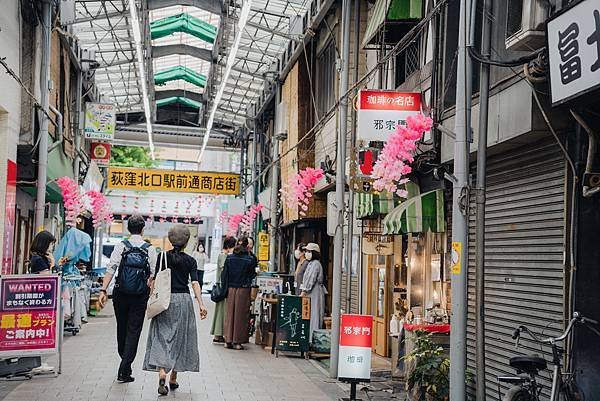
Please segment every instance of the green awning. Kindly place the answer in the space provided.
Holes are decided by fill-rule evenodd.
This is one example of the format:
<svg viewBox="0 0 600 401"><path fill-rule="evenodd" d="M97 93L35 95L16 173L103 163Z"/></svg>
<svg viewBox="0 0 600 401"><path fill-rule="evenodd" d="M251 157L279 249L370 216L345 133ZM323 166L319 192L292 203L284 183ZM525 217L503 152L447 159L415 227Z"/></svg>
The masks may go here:
<svg viewBox="0 0 600 401"><path fill-rule="evenodd" d="M175 66L168 69L154 74L155 85L165 85L167 82L181 79L186 81L203 89L206 86L207 80L206 76L198 73L184 66Z"/></svg>
<svg viewBox="0 0 600 401"><path fill-rule="evenodd" d="M186 13L183 13L157 20L150 23L151 38L154 39L165 37L177 32L184 32L210 43L214 43L217 36L217 27L210 24Z"/></svg>
<svg viewBox="0 0 600 401"><path fill-rule="evenodd" d="M437 189L406 200L385 217L383 221L383 234L389 235L393 234L420 233L429 231L436 232L445 232L444 196L443 189Z"/></svg>
<svg viewBox="0 0 600 401"><path fill-rule="evenodd" d="M202 107L202 103L183 97L176 96L178 97L170 97L162 99L156 101L156 106L159 107L178 103L187 106L198 109Z"/></svg>
<svg viewBox="0 0 600 401"><path fill-rule="evenodd" d="M357 219L372 217L376 217L380 215L385 215L389 213L400 203L400 199L387 191L383 191L377 194L367 193L357 193L355 196L355 214ZM404 186L408 193L408 198L419 195L419 186L411 182L409 182Z"/></svg>
<svg viewBox="0 0 600 401"><path fill-rule="evenodd" d="M416 19L420 19L423 17L422 12L422 0L378 0L371 11L371 16L367 26L362 44L362 48L369 44L381 28L385 21L398 21Z"/></svg>

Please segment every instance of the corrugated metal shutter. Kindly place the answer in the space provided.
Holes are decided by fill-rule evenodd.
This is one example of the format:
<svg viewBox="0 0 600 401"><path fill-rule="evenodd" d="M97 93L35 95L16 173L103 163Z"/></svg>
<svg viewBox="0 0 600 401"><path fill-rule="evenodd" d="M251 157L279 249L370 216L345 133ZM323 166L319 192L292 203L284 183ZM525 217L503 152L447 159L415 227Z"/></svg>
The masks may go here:
<svg viewBox="0 0 600 401"><path fill-rule="evenodd" d="M565 165L561 152L555 142L544 141L506 152L489 158L487 178L485 296L486 326L485 330L487 399L497 399L497 376L515 372L508 364L508 359L517 353L541 353L540 347L531 342L523 341L520 349L516 352L511 334L518 325L525 324L535 332L553 335L561 332L565 298L564 289L565 208ZM469 240L468 301L469 306L467 344L468 369L475 373L475 197L472 195ZM546 398L550 385L548 371L541 379L545 387ZM548 348L543 348L544 355L549 362Z"/></svg>

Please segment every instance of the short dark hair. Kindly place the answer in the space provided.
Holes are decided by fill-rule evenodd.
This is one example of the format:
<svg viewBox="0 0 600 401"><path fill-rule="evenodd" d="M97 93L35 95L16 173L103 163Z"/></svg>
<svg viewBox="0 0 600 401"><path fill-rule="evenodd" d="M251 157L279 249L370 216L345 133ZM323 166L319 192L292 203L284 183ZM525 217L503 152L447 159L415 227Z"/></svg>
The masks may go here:
<svg viewBox="0 0 600 401"><path fill-rule="evenodd" d="M232 236L229 236L225 238L223 242L223 249L230 249L235 248L236 244L237 244L237 240L236 238Z"/></svg>
<svg viewBox="0 0 600 401"><path fill-rule="evenodd" d="M133 235L140 234L141 234L145 226L145 222L144 218L140 215L132 215L128 220L127 225L129 233Z"/></svg>
<svg viewBox="0 0 600 401"><path fill-rule="evenodd" d="M247 254L249 253L248 248L249 240L248 242L248 237L243 237L238 240L237 245L234 250L235 255L236 254Z"/></svg>
<svg viewBox="0 0 600 401"><path fill-rule="evenodd" d="M305 251L305 248L307 244L302 242L300 243L298 243L295 249L297 249L303 252Z"/></svg>
<svg viewBox="0 0 600 401"><path fill-rule="evenodd" d="M46 254L49 248L52 243L56 242L56 238L48 231L41 231L34 236L30 250L32 254L36 254L42 256Z"/></svg>

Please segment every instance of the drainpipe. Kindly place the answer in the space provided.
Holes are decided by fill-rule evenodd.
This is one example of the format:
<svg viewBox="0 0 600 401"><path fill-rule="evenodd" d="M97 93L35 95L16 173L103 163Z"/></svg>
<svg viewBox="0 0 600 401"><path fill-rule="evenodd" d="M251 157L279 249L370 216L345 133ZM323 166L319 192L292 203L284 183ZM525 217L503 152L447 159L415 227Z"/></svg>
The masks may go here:
<svg viewBox="0 0 600 401"><path fill-rule="evenodd" d="M56 127L58 132L57 133L58 140L53 143L52 144L48 149L48 154L52 152L55 149L62 144L64 140L63 133L63 115L53 106L49 104L49 108L57 117L57 122L53 123Z"/></svg>
<svg viewBox="0 0 600 401"><path fill-rule="evenodd" d="M332 296L332 324L330 374L331 378L337 378L338 372L341 295L342 266L344 262L344 255L343 248L344 242L343 233L345 210L346 160L348 109L348 97L341 97L339 107L339 123L337 144L336 179L336 190L335 205L337 209L337 221L334 242L334 259L332 281L333 285ZM343 29L342 40L340 82L339 93L344 94L348 91L350 46L350 26L351 0L344 0L342 4L342 22L341 26Z"/></svg>
<svg viewBox="0 0 600 401"><path fill-rule="evenodd" d="M81 151L82 129L81 117L82 95L82 83L83 79L81 69L77 73L76 86L76 96L75 113L76 123L74 124L75 128L74 144L75 148L75 157L73 165L74 173L74 179L76 183L79 183L80 166L81 162L81 157L80 153Z"/></svg>
<svg viewBox="0 0 600 401"><path fill-rule="evenodd" d="M42 109L40 125L38 152L38 169L36 190L37 188L35 211L35 223L36 231L42 231L44 228L44 219L46 199L47 172L48 156L48 131L49 119L47 115L49 106L50 61L51 43L51 18L52 8L50 0L44 0L42 4L42 37L40 87L41 93L41 105Z"/></svg>
<svg viewBox="0 0 600 401"><path fill-rule="evenodd" d="M490 69L489 64L482 63L480 69L479 125L478 130L477 170L476 187L476 238L475 242L476 250L476 360L476 400L486 400L485 359L485 227L486 187L487 139ZM490 57L491 35L491 18L493 7L493 0L484 0L483 7L483 17L481 53L485 59ZM470 27L474 32L474 24Z"/></svg>
<svg viewBox="0 0 600 401"><path fill-rule="evenodd" d="M570 110L571 113L579 125L585 130L588 135L588 151L587 155L585 173L588 174L592 172L593 164L597 148L597 135L585 121L580 114L573 110ZM600 186L590 187L586 185L583 188L583 197L590 198L597 193L600 192Z"/></svg>
<svg viewBox="0 0 600 401"><path fill-rule="evenodd" d="M348 212L348 230L346 248L346 264L347 268L346 285L346 313L351 313L352 289L352 258L353 230L354 226L353 221L354 217L353 213L354 207L354 194L352 184L349 187ZM355 0L354 3L354 50L354 60L353 83L357 82L359 73L360 35L360 0ZM356 113L353 107L351 125L351 149L354 149L356 141Z"/></svg>

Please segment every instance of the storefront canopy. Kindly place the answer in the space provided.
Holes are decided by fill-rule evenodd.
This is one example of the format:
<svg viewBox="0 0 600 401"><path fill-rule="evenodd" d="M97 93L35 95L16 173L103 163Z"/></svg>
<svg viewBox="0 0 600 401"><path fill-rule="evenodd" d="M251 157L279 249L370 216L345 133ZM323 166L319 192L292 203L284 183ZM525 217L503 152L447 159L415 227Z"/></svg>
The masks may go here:
<svg viewBox="0 0 600 401"><path fill-rule="evenodd" d="M364 39L361 46L364 47L371 43L386 21L393 22L409 21L422 18L422 0L377 0L377 1L371 12L371 16L366 29Z"/></svg>
<svg viewBox="0 0 600 401"><path fill-rule="evenodd" d="M384 215L390 212L396 206L393 195L387 192L378 194L362 193L356 194L355 205L356 203L356 218L361 219L369 217L374 217L378 215Z"/></svg>
<svg viewBox="0 0 600 401"><path fill-rule="evenodd" d="M436 232L445 232L444 194L442 189L437 189L406 200L386 216L383 221L383 234L392 235L390 234L420 233L429 231Z"/></svg>

